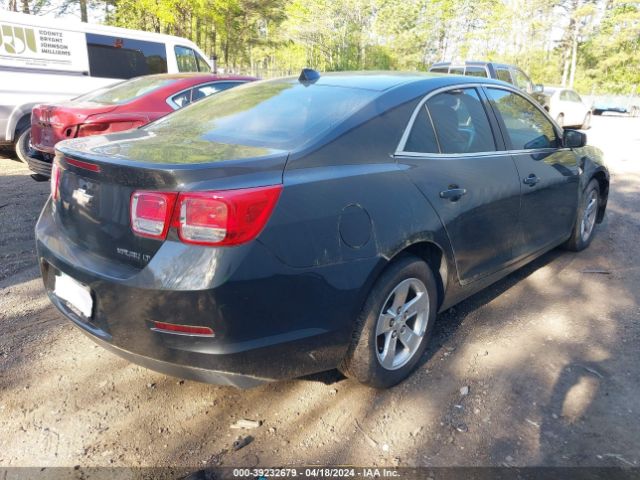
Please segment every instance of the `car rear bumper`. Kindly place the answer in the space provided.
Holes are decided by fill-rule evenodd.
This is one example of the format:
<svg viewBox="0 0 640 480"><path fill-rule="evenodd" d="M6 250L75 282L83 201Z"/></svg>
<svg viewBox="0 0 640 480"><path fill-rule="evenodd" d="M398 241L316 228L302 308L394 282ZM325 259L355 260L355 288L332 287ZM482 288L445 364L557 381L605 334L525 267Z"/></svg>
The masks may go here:
<svg viewBox="0 0 640 480"><path fill-rule="evenodd" d="M35 173L47 177L51 177L52 161L52 156L35 152L27 157L27 161L29 169Z"/></svg>
<svg viewBox="0 0 640 480"><path fill-rule="evenodd" d="M360 293L376 259L355 265L343 264L312 269L291 269L278 261L257 241L242 247L224 249L224 259L219 250L200 247L198 253L211 253L213 261L209 263L214 270L209 277L198 274L196 264L190 264L190 246L165 243L147 266L138 270L122 267L76 246L57 226L48 201L36 227L37 252L45 287L52 302L71 321L97 342L117 354L145 367L171 375L209 383L249 387L265 382L298 377L335 368L344 356L350 341L353 323L364 299ZM92 318L85 318L54 293L54 279L61 272L89 287L93 300ZM155 321L211 327L216 334L213 338L174 334L152 330ZM200 255L193 262L203 263Z"/></svg>

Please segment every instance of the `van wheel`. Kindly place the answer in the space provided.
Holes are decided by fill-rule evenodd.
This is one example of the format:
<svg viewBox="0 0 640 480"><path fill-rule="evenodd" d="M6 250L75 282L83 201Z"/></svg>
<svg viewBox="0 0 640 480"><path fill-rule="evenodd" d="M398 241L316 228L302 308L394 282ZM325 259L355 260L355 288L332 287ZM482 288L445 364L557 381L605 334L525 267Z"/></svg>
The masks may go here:
<svg viewBox="0 0 640 480"><path fill-rule="evenodd" d="M598 210L600 202L600 188L597 179L592 179L587 186L582 195L578 209L576 220L571 237L564 245L565 248L572 251L580 251L586 249L592 241L596 223Z"/></svg>
<svg viewBox="0 0 640 480"><path fill-rule="evenodd" d="M20 130L17 134L17 138L14 145L16 154L19 160L27 164L29 154L31 150L31 127L30 125Z"/></svg>
<svg viewBox="0 0 640 480"><path fill-rule="evenodd" d="M437 307L437 287L432 271L425 262L413 256L407 255L395 260L376 282L367 299L356 324L351 345L339 368L345 375L371 387L380 388L388 388L398 383L407 377L417 365L425 350L435 322Z"/></svg>

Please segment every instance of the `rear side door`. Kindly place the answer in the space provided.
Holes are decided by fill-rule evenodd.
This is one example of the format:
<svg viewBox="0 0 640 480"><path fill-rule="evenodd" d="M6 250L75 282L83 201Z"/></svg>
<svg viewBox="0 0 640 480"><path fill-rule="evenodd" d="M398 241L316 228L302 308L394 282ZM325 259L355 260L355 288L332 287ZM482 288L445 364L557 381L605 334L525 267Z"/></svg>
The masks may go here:
<svg viewBox="0 0 640 480"><path fill-rule="evenodd" d="M518 174L511 156L499 151L502 147L500 138L494 135L499 131L494 119L488 116L481 94L477 88L470 86L463 88L451 88L429 94L417 107L403 136L396 154L399 164L407 167L407 173L437 213L448 234L454 253L459 280L465 284L501 269L512 260L520 201L520 187Z"/></svg>
<svg viewBox="0 0 640 480"><path fill-rule="evenodd" d="M515 256L519 258L561 242L569 236L575 220L578 197L579 171L576 154L570 149L562 147L560 135L547 115L534 103L518 92L502 87L485 87L486 93L495 112L503 134L505 143L515 162L519 174L522 193L519 234L514 248Z"/></svg>

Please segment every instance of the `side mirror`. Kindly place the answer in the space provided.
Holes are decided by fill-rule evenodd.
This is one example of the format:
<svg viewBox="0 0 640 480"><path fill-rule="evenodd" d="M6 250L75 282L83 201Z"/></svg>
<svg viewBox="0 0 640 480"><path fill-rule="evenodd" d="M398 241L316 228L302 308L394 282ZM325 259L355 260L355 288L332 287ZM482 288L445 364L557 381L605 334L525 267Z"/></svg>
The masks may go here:
<svg viewBox="0 0 640 480"><path fill-rule="evenodd" d="M565 129L563 133L563 143L564 147L569 148L577 148L584 147L587 143L587 138L585 134L576 130Z"/></svg>
<svg viewBox="0 0 640 480"><path fill-rule="evenodd" d="M544 91L544 85L542 84L535 84L533 88L533 92L536 93L543 93Z"/></svg>

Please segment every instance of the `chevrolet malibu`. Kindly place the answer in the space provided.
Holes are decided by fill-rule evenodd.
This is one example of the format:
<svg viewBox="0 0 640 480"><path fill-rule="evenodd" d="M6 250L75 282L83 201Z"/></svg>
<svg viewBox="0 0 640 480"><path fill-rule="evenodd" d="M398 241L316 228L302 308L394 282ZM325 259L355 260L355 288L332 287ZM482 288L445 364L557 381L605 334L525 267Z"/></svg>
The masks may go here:
<svg viewBox="0 0 640 480"><path fill-rule="evenodd" d="M42 275L50 299L63 314L94 341L117 354L152 369L184 378L244 387L336 368L359 382L381 389L398 383L419 365L438 314L558 245L576 251L587 248L606 209L610 178L598 149L587 146L584 133L560 128L537 103L518 89L490 79L391 73L344 73L323 75L305 69L299 77L249 83L205 99L141 128L123 133L64 141L58 145L52 175L52 191L36 226L37 248Z"/></svg>

